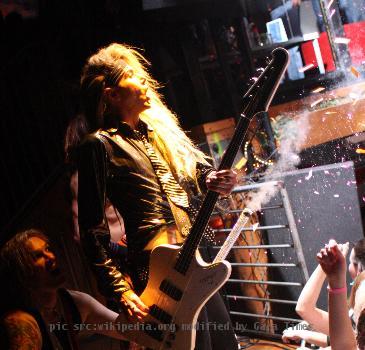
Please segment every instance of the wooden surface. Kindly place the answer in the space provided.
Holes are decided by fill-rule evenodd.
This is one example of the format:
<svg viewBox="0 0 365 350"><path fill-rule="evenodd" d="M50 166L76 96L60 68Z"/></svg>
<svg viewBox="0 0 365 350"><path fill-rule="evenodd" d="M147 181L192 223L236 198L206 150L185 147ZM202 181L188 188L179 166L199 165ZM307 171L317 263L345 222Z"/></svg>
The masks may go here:
<svg viewBox="0 0 365 350"><path fill-rule="evenodd" d="M310 147L336 139L345 137L365 130L365 101L364 97L365 87L365 83L359 83L350 86L323 92L324 93L315 93L310 96L287 103L271 107L269 111L270 118L276 118L278 115L289 114L294 118L299 118L306 115L310 124L310 129L308 137L302 149ZM338 100L339 105L322 108L310 107L320 99L324 101ZM355 101L350 97L358 95L360 98Z"/></svg>
<svg viewBox="0 0 365 350"><path fill-rule="evenodd" d="M266 340L250 339L250 343L246 342L241 342L241 345L240 343L242 349L253 350L263 350L288 349L296 349L301 346L299 345L294 345L284 344L279 342L275 342ZM249 344L254 344L250 347Z"/></svg>

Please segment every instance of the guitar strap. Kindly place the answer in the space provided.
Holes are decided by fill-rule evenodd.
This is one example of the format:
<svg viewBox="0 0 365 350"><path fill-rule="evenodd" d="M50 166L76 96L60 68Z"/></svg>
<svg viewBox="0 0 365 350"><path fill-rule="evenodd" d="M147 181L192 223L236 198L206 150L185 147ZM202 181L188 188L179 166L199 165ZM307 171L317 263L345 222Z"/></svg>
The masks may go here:
<svg viewBox="0 0 365 350"><path fill-rule="evenodd" d="M198 212L194 205L189 201L188 194L176 180L168 166L161 156L159 158L158 154L153 146L147 139L146 134L146 130L141 129L136 132L142 142L143 142L152 165L159 180L161 187L166 195L178 230L181 236L176 237L178 243L181 243L186 238L190 231L191 225L191 220L194 220ZM205 238L212 243L214 243L215 234L208 224L204 234ZM139 127L143 128L144 126L141 122Z"/></svg>

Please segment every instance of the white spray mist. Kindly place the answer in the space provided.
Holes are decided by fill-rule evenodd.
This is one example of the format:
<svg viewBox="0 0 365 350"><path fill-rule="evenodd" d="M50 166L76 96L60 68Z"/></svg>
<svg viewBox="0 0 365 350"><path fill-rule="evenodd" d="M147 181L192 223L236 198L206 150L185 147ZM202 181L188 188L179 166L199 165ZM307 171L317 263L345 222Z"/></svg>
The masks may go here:
<svg viewBox="0 0 365 350"><path fill-rule="evenodd" d="M265 184L257 191L249 193L250 201L245 205L249 208L254 211L260 210L261 206L269 201L276 193L279 189L272 182L268 182L272 176L291 170L293 170L300 160L298 154L308 135L310 128L308 114L303 114L302 116L289 120L280 131L280 146L278 150L278 157L276 163L268 168L264 177Z"/></svg>

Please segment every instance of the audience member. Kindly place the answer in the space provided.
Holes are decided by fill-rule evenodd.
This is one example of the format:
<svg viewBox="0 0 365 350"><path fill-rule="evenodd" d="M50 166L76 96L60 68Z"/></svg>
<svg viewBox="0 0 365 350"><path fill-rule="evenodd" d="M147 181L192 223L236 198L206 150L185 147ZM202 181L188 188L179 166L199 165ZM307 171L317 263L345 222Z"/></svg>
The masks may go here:
<svg viewBox="0 0 365 350"><path fill-rule="evenodd" d="M304 340L309 343L319 346L324 346L329 345L329 321L327 312L318 308L316 305L324 282L326 278L325 273L319 265L315 270L306 284L298 300L296 311L310 326L307 330L305 327L292 327L285 330L283 334L283 342ZM355 281L351 293L349 304L349 315L355 329L355 323L361 310L357 309L354 316L355 295L358 288L365 276L362 272L365 265L365 238L356 243L350 254L348 268L351 278ZM338 246L346 258L349 247L348 244ZM358 297L357 306L362 305Z"/></svg>
<svg viewBox="0 0 365 350"><path fill-rule="evenodd" d="M78 335L83 330L94 331L118 339L125 339L118 331L121 324L117 321L125 321L124 315L120 315L108 309L88 294L76 291L63 289L65 278L57 263L56 257L46 236L38 230L31 229L17 234L4 245L0 252L1 262L2 291L6 293L2 300L0 320L1 324L0 349L31 349L35 350L58 349L78 349Z"/></svg>
<svg viewBox="0 0 365 350"><path fill-rule="evenodd" d="M348 316L347 294L346 275L346 260L339 246L335 240L330 240L328 245L325 246L317 255L317 259L326 275L328 283L328 303L329 331L332 350L356 350L357 348L355 334L352 328L351 322Z"/></svg>

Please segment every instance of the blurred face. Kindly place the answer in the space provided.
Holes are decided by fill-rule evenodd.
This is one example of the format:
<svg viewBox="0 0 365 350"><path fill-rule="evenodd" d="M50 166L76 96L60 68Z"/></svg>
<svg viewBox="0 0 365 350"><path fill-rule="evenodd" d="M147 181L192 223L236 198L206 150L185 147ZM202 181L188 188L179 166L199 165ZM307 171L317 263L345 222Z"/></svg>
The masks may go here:
<svg viewBox="0 0 365 350"><path fill-rule="evenodd" d="M56 258L53 252L50 248L48 243L42 239L38 237L31 237L27 242L27 247L32 254L33 262L34 275L32 277L32 284L34 288L39 289L47 289L45 290L55 289L59 288L64 282L65 280L63 275L59 268L57 267Z"/></svg>
<svg viewBox="0 0 365 350"><path fill-rule="evenodd" d="M349 261L349 268L348 266L349 273L352 279L354 280L359 273L360 273L358 265L355 258L355 254L354 249L352 249L350 254Z"/></svg>
<svg viewBox="0 0 365 350"><path fill-rule="evenodd" d="M148 87L146 83L146 79L138 75L134 72L132 68L127 68L122 78L119 82L117 87L111 88L110 95L112 104L114 105L114 108L120 116L125 117L134 116L138 116L142 112L150 107L150 99L147 94L148 90Z"/></svg>

